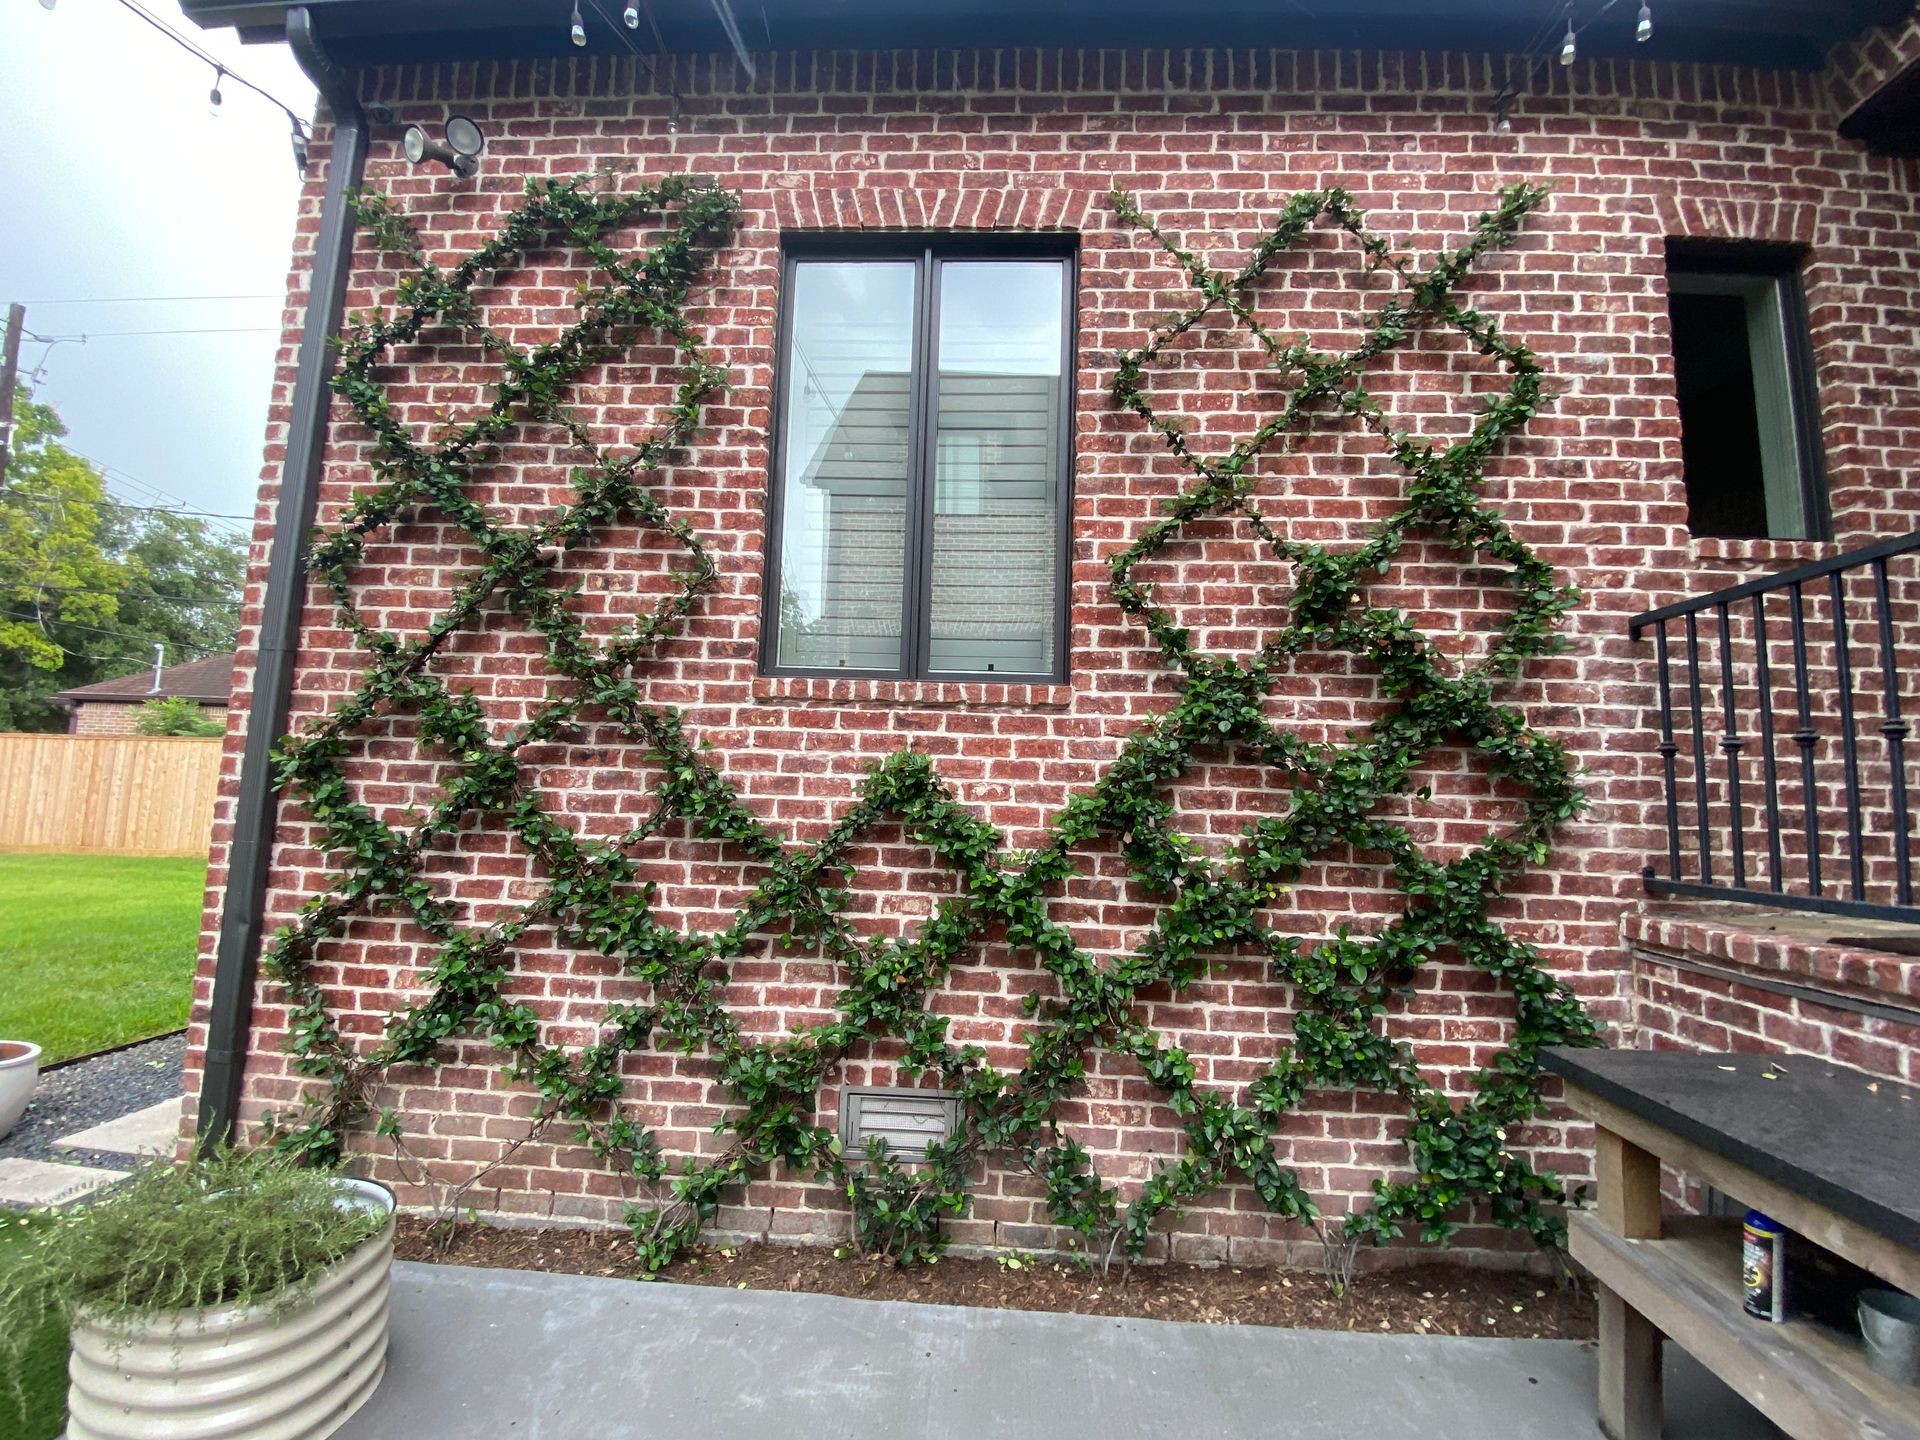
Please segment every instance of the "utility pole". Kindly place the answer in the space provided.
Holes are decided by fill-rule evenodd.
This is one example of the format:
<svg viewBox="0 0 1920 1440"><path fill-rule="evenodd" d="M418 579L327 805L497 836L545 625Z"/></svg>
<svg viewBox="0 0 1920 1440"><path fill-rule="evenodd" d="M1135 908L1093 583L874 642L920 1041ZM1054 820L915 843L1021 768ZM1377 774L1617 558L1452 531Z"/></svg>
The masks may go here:
<svg viewBox="0 0 1920 1440"><path fill-rule="evenodd" d="M9 308L4 344L0 349L0 495L4 495L12 450L15 402L20 346L24 329L25 305L15 302Z"/></svg>

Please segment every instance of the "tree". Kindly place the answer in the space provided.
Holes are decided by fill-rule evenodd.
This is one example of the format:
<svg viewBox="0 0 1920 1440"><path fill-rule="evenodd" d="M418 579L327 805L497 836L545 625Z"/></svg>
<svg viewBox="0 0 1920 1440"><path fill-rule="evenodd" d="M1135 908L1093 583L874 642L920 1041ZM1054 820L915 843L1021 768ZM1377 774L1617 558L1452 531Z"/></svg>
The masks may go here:
<svg viewBox="0 0 1920 1440"><path fill-rule="evenodd" d="M207 718L199 704L182 695L150 699L143 703L135 720L135 731L140 735L206 737L218 736L224 734L224 727L219 721Z"/></svg>
<svg viewBox="0 0 1920 1440"><path fill-rule="evenodd" d="M47 698L57 691L130 673L151 664L157 642L174 662L220 653L235 643L238 596L245 569L244 542L214 530L199 518L125 504L110 497L101 471L60 443L67 430L52 407L35 402L24 384L16 394L14 453L0 496L0 729L58 730L65 717Z"/></svg>

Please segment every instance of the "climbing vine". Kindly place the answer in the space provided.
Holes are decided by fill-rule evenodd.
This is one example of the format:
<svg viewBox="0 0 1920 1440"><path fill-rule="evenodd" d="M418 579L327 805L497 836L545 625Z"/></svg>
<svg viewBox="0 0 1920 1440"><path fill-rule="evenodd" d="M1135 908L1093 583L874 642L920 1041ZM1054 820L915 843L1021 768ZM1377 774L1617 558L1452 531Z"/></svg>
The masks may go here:
<svg viewBox="0 0 1920 1440"><path fill-rule="evenodd" d="M278 780L309 814L340 872L271 943L267 965L290 997L289 1048L313 1098L267 1124L284 1151L333 1160L358 1124L399 1137L378 1090L390 1066L441 1063L457 1037L490 1038L510 1078L538 1093L536 1125L565 1124L648 1196L629 1216L645 1265L659 1269L697 1236L728 1190L781 1163L846 1195L859 1244L908 1261L935 1251L983 1159L1032 1173L1055 1220L1098 1254L1139 1256L1159 1221L1240 1180L1277 1216L1317 1226L1329 1243L1448 1238L1472 1204L1547 1245L1560 1241L1561 1183L1507 1150L1507 1130L1539 1113L1540 1048L1595 1039L1575 996L1491 916L1494 901L1583 803L1564 751L1495 699L1498 685L1550 650L1572 594L1479 496L1485 461L1542 403L1539 363L1454 293L1481 255L1510 241L1544 191L1510 187L1460 247L1421 271L1371 233L1344 191L1297 194L1239 271L1214 270L1115 192L1115 211L1179 265L1199 298L1120 359L1112 398L1156 433L1193 480L1112 563L1112 599L1145 627L1183 682L1176 705L1132 734L1096 783L1064 804L1039 850L1017 855L910 749L872 766L851 803L816 844L790 845L758 816L637 674L678 630L717 573L701 539L654 494L725 381L684 314L693 284L732 234L737 202L710 182L677 177L629 192L537 180L495 238L451 270L433 264L408 220L376 195L359 204L370 234L410 265L388 314L347 328L335 387L374 438L376 480L315 543L310 564L371 664L351 694L280 749ZM1283 539L1254 501L1254 460L1329 417L1368 427L1407 477L1400 505L1351 550ZM1138 573L1201 518L1241 521L1295 575L1288 623L1247 656L1205 654ZM1192 1057L1141 1021L1138 999L1150 986L1185 991L1224 953L1253 951L1300 997L1291 1040L1238 1096L1201 1087ZM1336 1225L1326 1220L1274 1143L1277 1129L1313 1088L1378 1090L1405 1105L1409 1167ZM1222 455L1199 455L1181 423L1154 408L1147 377L1176 338L1219 315L1246 330L1289 386L1276 411ZM1377 1024L1420 966L1443 954L1498 979L1514 1004L1508 1043L1451 1100ZM899 1043L903 1074L933 1080L958 1096L958 1127L916 1164L875 1148L852 1156L817 1118L819 1093L853 1049L883 1036ZM1353 350L1328 354L1275 334L1257 318L1254 287L1313 228L1340 228L1392 285ZM585 840L546 810L520 756L589 722L646 746L663 776L647 816L618 837ZM1443 658L1402 611L1368 603L1367 588L1418 535L1504 577L1515 603L1482 660L1463 666ZM1184 1128L1184 1151L1125 1197L1054 1115L1100 1051L1135 1060ZM1431 327L1450 327L1507 375L1464 439L1442 447L1397 429L1364 382L1372 364ZM1469 746L1527 798L1519 822L1443 864L1379 811L1437 747ZM424 632L404 639L369 622L357 601L355 573L382 527L429 515L456 526L480 553ZM316 956L363 915L410 916L435 942L416 1001L391 1013L377 1042L349 1038L335 1021ZM617 523L666 535L686 556L670 594L603 644L590 638L557 572L566 552ZM607 1004L593 1043L571 1050L544 1042L536 1012L509 993L515 943L538 925L645 982L645 1000ZM1000 1069L925 1004L950 971L990 938L1037 957L1050 983L1027 997L1024 1064ZM561 688L498 736L478 700L436 677L433 659L499 602L535 631ZM422 873L423 853L478 811L498 817L545 871L541 894L481 929L463 924ZM401 346L450 329L487 348L505 372L484 413L425 442L395 415L382 376ZM678 391L661 428L626 450L601 449L567 402L571 384L641 331L662 336L679 354ZM1384 856L1406 904L1378 933L1303 942L1258 917L1316 859L1348 851ZM779 1040L752 1039L721 998L730 964L772 935L823 953L841 981L831 1018ZM622 1059L646 1049L705 1055L728 1101L720 1153L671 1164L623 1090ZM891 825L933 853L957 883L911 938L861 937L845 917L853 847ZM1388 710L1345 744L1313 743L1270 724L1261 707L1292 659L1313 650L1362 656L1376 668ZM1213 858L1178 833L1167 791L1205 751L1254 757L1292 800ZM1100 961L1051 916L1049 900L1097 842L1111 842L1159 909L1151 934L1131 955ZM656 836L718 841L752 867L757 883L724 930L688 931L656 907L636 858ZM592 268L574 325L525 352L486 325L473 290L558 247L581 251ZM578 453L570 501L534 525L509 527L474 496L478 476L517 425L560 425ZM358 799L347 768L363 736L405 715L448 777L428 809L396 828ZM658 238L631 257L606 238L633 221L654 222Z"/></svg>

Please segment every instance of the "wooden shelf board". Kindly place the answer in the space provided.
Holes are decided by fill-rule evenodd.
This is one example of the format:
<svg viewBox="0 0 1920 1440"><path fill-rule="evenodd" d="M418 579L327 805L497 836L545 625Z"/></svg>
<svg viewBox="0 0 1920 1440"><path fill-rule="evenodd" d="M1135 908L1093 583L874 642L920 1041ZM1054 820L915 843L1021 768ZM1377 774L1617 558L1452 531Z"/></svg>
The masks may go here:
<svg viewBox="0 0 1920 1440"><path fill-rule="evenodd" d="M1591 1212L1571 1215L1571 1254L1605 1285L1790 1434L1805 1440L1920 1440L1920 1389L1897 1385L1868 1369L1861 1341L1805 1319L1772 1324L1743 1313L1738 1221L1669 1219L1669 1235L1659 1240L1626 1240L1609 1230Z"/></svg>

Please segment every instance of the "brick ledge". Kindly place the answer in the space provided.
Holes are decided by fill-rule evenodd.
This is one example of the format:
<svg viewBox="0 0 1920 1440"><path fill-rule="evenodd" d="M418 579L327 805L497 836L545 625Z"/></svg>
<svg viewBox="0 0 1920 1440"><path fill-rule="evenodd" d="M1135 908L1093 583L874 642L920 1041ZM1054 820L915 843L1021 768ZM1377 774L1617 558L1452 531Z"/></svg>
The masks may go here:
<svg viewBox="0 0 1920 1440"><path fill-rule="evenodd" d="M1920 1010L1920 959L1833 943L1829 940L1775 926L1807 927L1807 918L1756 909L1735 913L1686 913L1676 908L1643 907L1622 916L1621 933L1627 948L1699 958L1761 977L1790 982L1854 1000ZM1871 924L1832 916L1824 927L1834 932L1870 933Z"/></svg>

